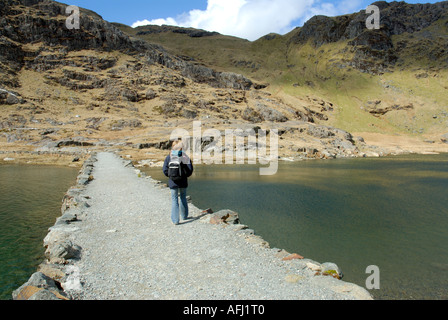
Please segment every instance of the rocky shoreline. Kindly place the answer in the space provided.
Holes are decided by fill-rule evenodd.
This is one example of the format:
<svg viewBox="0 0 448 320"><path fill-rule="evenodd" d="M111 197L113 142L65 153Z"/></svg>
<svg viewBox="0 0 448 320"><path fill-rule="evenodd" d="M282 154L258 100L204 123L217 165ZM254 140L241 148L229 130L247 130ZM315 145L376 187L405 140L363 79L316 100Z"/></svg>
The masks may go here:
<svg viewBox="0 0 448 320"><path fill-rule="evenodd" d="M133 252L137 250L149 250L146 245L140 249L136 245L132 252L121 250L129 244L121 242L115 245L113 237L131 236L135 240L135 225L126 217L111 216L111 208L98 210L95 192L108 192L92 184L100 184L97 180L109 175L108 169L95 168L100 156L103 162L109 161L115 165L120 164L121 169L116 174L122 174L129 188L129 181L135 181L138 185L156 193L154 200L148 204L151 208L159 203L153 202L169 196L168 188L159 181L154 180L135 168L130 160L119 159L111 154L94 153L84 162L77 178L77 184L69 189L62 200L61 215L44 239L45 259L26 283L12 293L14 300L161 299L257 299L261 298L274 299L373 299L364 288L342 281L342 271L333 263L320 263L280 249L270 247L268 243L247 226L240 223L238 214L227 209L215 213L210 209L202 210L189 203L191 220L183 225L181 240L190 235L195 239L205 237L207 241L199 241L193 245L198 251L193 255L188 252L178 258L181 264L192 264L207 274L218 256L221 263L230 263L224 269L228 274L222 278L212 272L207 279L196 278L192 284L184 283L185 279L179 280L178 275L166 271L166 265L158 266L173 253L165 250L177 250L171 247L158 251L156 242L147 254L155 260L149 268L145 254ZM150 230L144 229L145 238L151 238L146 233L157 233L158 237L151 241L157 242L169 234L176 238L176 232L168 222L166 213L161 213L159 218L157 208L153 208L153 216L149 217L145 214L141 217L149 223ZM145 269L160 268L169 276L161 278ZM249 273L260 274L259 284L252 284ZM181 294L171 288L173 277L177 279L174 284L185 289ZM133 274L130 270L143 258L145 268L137 268ZM95 251L94 245L105 238L111 239ZM104 269L113 266L117 269L106 275ZM240 285L239 291L231 285L234 280ZM109 225L112 218L121 221L114 225ZM117 293L109 292L120 286L124 287ZM132 231L129 236L125 230L127 223ZM123 255L134 254L127 261ZM229 244L220 249L221 241ZM211 252L217 255L208 261ZM101 214L111 218L105 221ZM176 263L167 261L169 267ZM134 210L142 207L140 203ZM220 267L213 272L219 273ZM104 254L112 256L99 257ZM127 205L132 208L133 202ZM150 287L143 290L142 286Z"/></svg>
<svg viewBox="0 0 448 320"><path fill-rule="evenodd" d="M58 218L53 226L49 228L49 232L42 242L46 249L45 254L45 259L38 267L37 271L30 277L28 281L21 286L12 293L13 300L71 300L65 291L66 285L70 280L66 273L68 260L79 258L81 248L68 240L70 233L77 230L71 223L82 219L82 209L88 206L87 200L88 196L83 195L82 192L87 184L94 178L91 175L96 158L94 153L89 159L85 161L80 170L76 180L77 184L69 189L64 196L62 200L61 213L63 214Z"/></svg>
<svg viewBox="0 0 448 320"><path fill-rule="evenodd" d="M170 141L154 143L138 144L133 148L121 148L112 144L110 147L75 147L53 148L50 150L22 150L19 148L12 150L13 146L8 146L8 150L0 150L0 164L36 165L64 166L81 168L83 162L89 158L92 153L107 151L119 153L123 158L130 159L137 168L146 167L157 167L162 165ZM354 144L349 149L339 148L293 147L289 148L291 152L279 154L278 161L291 162L313 160L326 160L346 158L375 158L411 154L419 154L423 155L444 153L448 153L448 144L437 144L430 141L414 146L400 146L398 143L392 146L383 145L380 143L376 145L370 145L365 148L358 148L359 144L366 145L361 137L357 137L358 146ZM144 146L148 145L148 149Z"/></svg>

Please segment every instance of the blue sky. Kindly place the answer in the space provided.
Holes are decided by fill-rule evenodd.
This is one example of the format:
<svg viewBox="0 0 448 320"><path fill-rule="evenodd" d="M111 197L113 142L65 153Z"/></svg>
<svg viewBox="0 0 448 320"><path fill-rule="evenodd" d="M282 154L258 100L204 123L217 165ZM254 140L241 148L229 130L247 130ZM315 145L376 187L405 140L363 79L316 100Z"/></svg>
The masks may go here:
<svg viewBox="0 0 448 320"><path fill-rule="evenodd" d="M300 26L310 18L317 14L332 16L356 12L363 10L374 1L359 0L227 0L96 0L67 0L67 5L74 5L92 10L96 12L109 22L119 22L127 25L134 26L149 24L165 24L204 29L210 31L217 31L223 34L254 40L262 36L272 32L283 34L288 32L296 26ZM408 3L434 3L439 1L429 0L423 1L415 0L407 0Z"/></svg>

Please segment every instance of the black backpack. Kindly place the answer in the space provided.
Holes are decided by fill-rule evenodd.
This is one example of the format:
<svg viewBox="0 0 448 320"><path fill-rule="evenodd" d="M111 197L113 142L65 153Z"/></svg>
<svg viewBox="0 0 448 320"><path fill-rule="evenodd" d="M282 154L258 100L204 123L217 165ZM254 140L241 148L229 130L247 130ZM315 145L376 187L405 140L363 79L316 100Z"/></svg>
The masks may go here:
<svg viewBox="0 0 448 320"><path fill-rule="evenodd" d="M182 164L179 156L171 154L170 157L170 161L168 165L168 176L173 182L177 182L183 179L185 174L183 168L182 169Z"/></svg>

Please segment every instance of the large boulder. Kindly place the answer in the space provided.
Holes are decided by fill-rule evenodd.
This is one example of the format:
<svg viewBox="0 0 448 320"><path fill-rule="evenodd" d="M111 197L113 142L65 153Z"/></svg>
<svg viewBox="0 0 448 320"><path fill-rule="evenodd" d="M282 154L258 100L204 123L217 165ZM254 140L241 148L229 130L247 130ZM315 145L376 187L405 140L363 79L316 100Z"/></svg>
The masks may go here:
<svg viewBox="0 0 448 320"><path fill-rule="evenodd" d="M217 212L212 214L209 221L212 224L238 224L239 222L239 214L231 210L225 209L226 210L221 210Z"/></svg>
<svg viewBox="0 0 448 320"><path fill-rule="evenodd" d="M80 257L81 248L73 243L71 240L66 239L66 240L52 244L50 244L45 252L45 255L49 262L53 264L66 264L68 259L74 259Z"/></svg>
<svg viewBox="0 0 448 320"><path fill-rule="evenodd" d="M12 295L13 300L68 300L60 291L55 281L44 274L40 272L35 272L30 278L27 282L13 292Z"/></svg>
<svg viewBox="0 0 448 320"><path fill-rule="evenodd" d="M16 93L0 88L0 105L3 104L12 105L22 103L24 103L24 100Z"/></svg>

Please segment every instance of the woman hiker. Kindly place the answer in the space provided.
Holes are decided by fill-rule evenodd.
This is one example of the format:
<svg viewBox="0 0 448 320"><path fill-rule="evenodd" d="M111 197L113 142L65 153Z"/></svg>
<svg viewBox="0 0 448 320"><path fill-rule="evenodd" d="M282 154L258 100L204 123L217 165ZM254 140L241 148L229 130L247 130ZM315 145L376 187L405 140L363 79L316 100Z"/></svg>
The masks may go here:
<svg viewBox="0 0 448 320"><path fill-rule="evenodd" d="M172 204L171 213L171 219L174 224L178 226L181 217L184 220L188 219L188 205L186 197L186 190L188 186L188 178L193 174L193 166L189 157L182 151L183 145L182 141L177 140L173 142L172 150L165 160L163 167L163 173L170 179L168 184L171 191ZM179 205L178 196L180 194L180 215L179 217Z"/></svg>

